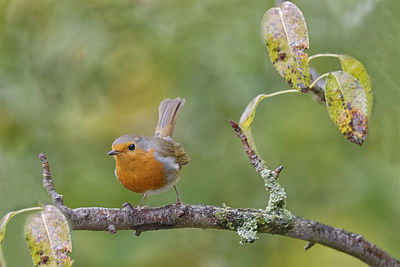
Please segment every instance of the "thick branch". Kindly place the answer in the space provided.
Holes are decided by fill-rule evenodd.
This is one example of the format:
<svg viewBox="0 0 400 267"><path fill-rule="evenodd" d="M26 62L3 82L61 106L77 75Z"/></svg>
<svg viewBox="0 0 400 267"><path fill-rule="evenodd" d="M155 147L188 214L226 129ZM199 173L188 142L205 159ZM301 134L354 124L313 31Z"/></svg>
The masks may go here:
<svg viewBox="0 0 400 267"><path fill-rule="evenodd" d="M201 205L184 205L178 206L174 204L162 207L133 210L92 207L87 208L67 209L64 213L70 221L72 225L73 230L82 230L109 231L111 224L117 230L135 230L139 233L146 231L155 230L181 228L195 228L206 229L235 230L242 225L247 220L254 220L258 222L257 227L257 232L282 235L324 245L353 256L372 266L399 266L398 262L384 251L365 239L360 235L354 234L341 229L335 228L313 221L299 217L294 217L294 222L291 229L287 230L282 230L284 227L277 222L266 223L262 219L265 215L262 211L253 209L238 209Z"/></svg>
<svg viewBox="0 0 400 267"><path fill-rule="evenodd" d="M48 162L44 154L40 154L43 170L43 184L50 196L54 205L61 209L69 220L73 230L107 231L114 233L119 230L135 230L137 235L145 231L165 229L184 228L218 229L235 231L243 238L254 233L262 233L277 234L307 241L311 243L318 243L338 250L353 256L372 266L400 266L399 262L384 251L367 241L361 236L296 216L292 216L290 225L284 220L271 220L268 212L264 210L248 209L238 209L227 207L220 207L204 205L170 205L156 208L134 209L128 207L124 209L93 207L71 209L65 206L62 200L62 196L55 191Z"/></svg>

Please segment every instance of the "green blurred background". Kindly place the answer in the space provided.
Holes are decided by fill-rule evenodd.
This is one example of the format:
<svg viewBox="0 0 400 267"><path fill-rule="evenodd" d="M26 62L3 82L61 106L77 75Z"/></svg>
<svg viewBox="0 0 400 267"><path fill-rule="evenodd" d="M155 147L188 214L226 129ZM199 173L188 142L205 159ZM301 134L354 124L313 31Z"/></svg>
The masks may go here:
<svg viewBox="0 0 400 267"><path fill-rule="evenodd" d="M262 182L249 163L239 141L230 127L229 119L238 119L248 102L259 93L268 93L289 88L269 63L258 27L263 14L275 1L257 0L95 0L2 0L0 6L0 213L51 201L42 187L42 176L38 153L45 152L49 159L57 190L64 195L68 207L92 206L121 207L122 202L138 203L141 196L122 187L114 177L114 160L106 154L115 138L126 133L152 135L157 118L157 107L162 98L179 96L187 99L176 126L174 138L183 145L193 161L184 168L178 187L184 202L259 208L266 207L267 197ZM398 62L400 58L400 0L319 0L295 1L306 17L311 43L310 53L338 53L352 55L365 64L373 82L374 108L370 123L370 135L362 148L346 141L331 121L325 107L306 95L297 94L280 96L264 101L258 109L254 132L259 151L273 168L283 163L285 167L280 179L289 196L288 205L294 214L359 233L396 257L400 257L400 105ZM263 235L253 244L241 246L235 232L192 229L147 232L136 238L132 232L122 231L117 233L78 231L72 233L74 266L289 266L364 266L359 260L319 245L305 253L303 249L305 242L278 236ZM22 233L25 216L17 216L9 225L3 249L9 266L32 266ZM166 193L148 198L146 204L153 207L175 202L175 193L171 190ZM329 58L313 60L312 66L323 72L339 69L338 61Z"/></svg>

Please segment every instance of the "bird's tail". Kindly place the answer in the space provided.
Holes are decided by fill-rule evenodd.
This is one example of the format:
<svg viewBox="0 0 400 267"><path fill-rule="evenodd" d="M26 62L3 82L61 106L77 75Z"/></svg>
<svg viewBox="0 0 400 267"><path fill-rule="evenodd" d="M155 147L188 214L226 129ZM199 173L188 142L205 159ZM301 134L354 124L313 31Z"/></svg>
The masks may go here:
<svg viewBox="0 0 400 267"><path fill-rule="evenodd" d="M168 137L172 136L173 131L176 120L179 113L185 102L185 99L178 98L172 99L165 99L160 103L159 110L159 119L156 128L155 132L155 136L160 137Z"/></svg>

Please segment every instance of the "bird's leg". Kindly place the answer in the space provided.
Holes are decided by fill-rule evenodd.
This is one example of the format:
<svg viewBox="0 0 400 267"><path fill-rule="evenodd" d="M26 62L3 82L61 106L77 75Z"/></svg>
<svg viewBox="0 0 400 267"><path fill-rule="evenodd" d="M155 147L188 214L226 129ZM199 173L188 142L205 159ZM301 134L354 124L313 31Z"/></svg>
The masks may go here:
<svg viewBox="0 0 400 267"><path fill-rule="evenodd" d="M182 202L179 194L177 189L175 185L174 184L174 189L176 193L177 197L176 205L183 205L183 202Z"/></svg>
<svg viewBox="0 0 400 267"><path fill-rule="evenodd" d="M144 201L147 197L147 196L148 195L144 194L138 206L137 205L137 209L139 209L139 211L142 207L142 205Z"/></svg>

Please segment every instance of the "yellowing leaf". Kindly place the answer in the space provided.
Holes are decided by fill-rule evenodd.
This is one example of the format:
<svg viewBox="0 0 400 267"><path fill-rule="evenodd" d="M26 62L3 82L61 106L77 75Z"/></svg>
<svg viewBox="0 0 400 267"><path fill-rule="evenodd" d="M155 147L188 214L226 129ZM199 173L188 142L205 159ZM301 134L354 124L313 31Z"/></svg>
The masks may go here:
<svg viewBox="0 0 400 267"><path fill-rule="evenodd" d="M372 109L373 99L371 83L369 76L363 64L354 58L350 56L346 55L338 55L343 71L344 71L350 74L358 80L361 84L366 94L367 100L367 111L368 117L371 113Z"/></svg>
<svg viewBox="0 0 400 267"><path fill-rule="evenodd" d="M6 227L11 218L21 213L36 210L40 210L43 208L39 207L34 207L30 208L23 209L16 211L12 211L8 213L4 216L2 218L0 221L0 267L6 267L6 265L3 256L2 250L2 246L1 245L5 235L6 231Z"/></svg>
<svg viewBox="0 0 400 267"><path fill-rule="evenodd" d="M1 219L0 224L0 244L1 244L4 238L6 231L6 227L8 223L11 219L14 216L18 214L17 212L13 211L8 213Z"/></svg>
<svg viewBox="0 0 400 267"><path fill-rule="evenodd" d="M0 246L4 238L6 231L6 227L11 218L18 214L25 212L37 210L41 210L43 208L39 207L34 207L30 208L23 209L16 211L12 211L8 213L4 216L2 218L0 221Z"/></svg>
<svg viewBox="0 0 400 267"><path fill-rule="evenodd" d="M255 117L256 109L258 105L263 99L282 94L298 92L297 90L286 90L284 91L279 91L274 93L268 94L261 94L252 99L241 116L239 123L239 125L245 135L247 136L248 142L251 148L257 153L256 146L255 148L254 140L252 136L251 127L253 123Z"/></svg>
<svg viewBox="0 0 400 267"><path fill-rule="evenodd" d="M268 95L262 94L261 94L252 99L252 100L247 106L245 110L242 114L239 123L239 125L243 132L246 136L249 144L251 148L255 151L256 151L256 146L255 148L254 140L252 135L251 128L255 115L256 109L258 105L264 98L268 97Z"/></svg>
<svg viewBox="0 0 400 267"><path fill-rule="evenodd" d="M367 137L368 133L367 97L365 92L360 83L357 79L348 73L343 71L337 71L328 74L326 79L325 88L325 95L328 112L331 118L345 137L350 141L361 146Z"/></svg>
<svg viewBox="0 0 400 267"><path fill-rule="evenodd" d="M307 61L308 57L304 50L309 49L309 42L307 28L303 14L297 6L289 1L285 1L279 8L270 8L265 14L261 22L262 32L270 58L275 68L291 87L299 91L306 92L311 80Z"/></svg>
<svg viewBox="0 0 400 267"><path fill-rule="evenodd" d="M55 206L47 205L42 212L29 216L26 222L25 229L25 237L35 266L61 266L66 267L71 265L70 257L66 254L72 250L69 228L65 216Z"/></svg>
<svg viewBox="0 0 400 267"><path fill-rule="evenodd" d="M267 97L267 95L263 94L261 94L252 99L252 100L248 105L242 115L239 122L240 123L239 126L244 130L250 129L253 122L255 116L255 112L258 105L261 101L263 99Z"/></svg>
<svg viewBox="0 0 400 267"><path fill-rule="evenodd" d="M0 245L0 267L6 267L6 265L3 255L2 248Z"/></svg>

